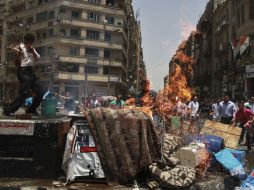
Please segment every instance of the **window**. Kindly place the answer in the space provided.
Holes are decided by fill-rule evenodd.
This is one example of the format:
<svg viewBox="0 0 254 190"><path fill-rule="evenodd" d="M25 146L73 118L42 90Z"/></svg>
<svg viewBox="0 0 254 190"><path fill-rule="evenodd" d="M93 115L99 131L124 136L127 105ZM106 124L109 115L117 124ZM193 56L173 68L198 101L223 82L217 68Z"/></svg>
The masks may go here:
<svg viewBox="0 0 254 190"><path fill-rule="evenodd" d="M114 17L106 17L107 23L110 24L114 24Z"/></svg>
<svg viewBox="0 0 254 190"><path fill-rule="evenodd" d="M106 0L106 5L109 6L114 6L115 4L115 0Z"/></svg>
<svg viewBox="0 0 254 190"><path fill-rule="evenodd" d="M72 11L72 18L75 19L80 19L80 12L76 11Z"/></svg>
<svg viewBox="0 0 254 190"><path fill-rule="evenodd" d="M27 24L33 24L33 20L34 18L33 17L29 17L27 20Z"/></svg>
<svg viewBox="0 0 254 190"><path fill-rule="evenodd" d="M70 32L70 37L76 38L80 38L81 33L80 30L81 29L71 29Z"/></svg>
<svg viewBox="0 0 254 190"><path fill-rule="evenodd" d="M108 66L104 66L103 69L103 73L104 75L108 75L109 73L109 67Z"/></svg>
<svg viewBox="0 0 254 190"><path fill-rule="evenodd" d="M99 14L97 13L88 13L88 18L90 21L99 22Z"/></svg>
<svg viewBox="0 0 254 190"><path fill-rule="evenodd" d="M250 20L254 19L254 10L253 12L254 8L254 1L252 1L250 2L249 11L249 16Z"/></svg>
<svg viewBox="0 0 254 190"><path fill-rule="evenodd" d="M36 16L36 21L39 22L46 21L47 19L47 11L43 11L45 12L38 13Z"/></svg>
<svg viewBox="0 0 254 190"><path fill-rule="evenodd" d="M85 73L94 74L98 74L98 67L96 66L85 66Z"/></svg>
<svg viewBox="0 0 254 190"><path fill-rule="evenodd" d="M37 40L40 40L41 38L41 32L37 32L36 35Z"/></svg>
<svg viewBox="0 0 254 190"><path fill-rule="evenodd" d="M79 65L70 63L63 63L59 65L58 68L59 71L69 72L73 72L78 73L79 71Z"/></svg>
<svg viewBox="0 0 254 190"><path fill-rule="evenodd" d="M111 34L109 33L105 33L105 39L104 37L105 41L111 42L109 41L111 41Z"/></svg>
<svg viewBox="0 0 254 190"><path fill-rule="evenodd" d="M45 56L46 54L46 48L44 47L39 47L37 49L36 47L36 51L41 55L39 56Z"/></svg>
<svg viewBox="0 0 254 190"><path fill-rule="evenodd" d="M55 15L55 12L54 11L50 11L49 14L48 19L54 19Z"/></svg>
<svg viewBox="0 0 254 190"><path fill-rule="evenodd" d="M98 49L92 48L86 48L86 56L90 57L88 56L92 57L90 56L94 56L98 57L99 51Z"/></svg>
<svg viewBox="0 0 254 190"><path fill-rule="evenodd" d="M34 2L35 1L29 1L28 3L28 7L29 9L33 8Z"/></svg>
<svg viewBox="0 0 254 190"><path fill-rule="evenodd" d="M241 26L240 25L240 12L241 11L237 10L237 27Z"/></svg>
<svg viewBox="0 0 254 190"><path fill-rule="evenodd" d="M48 47L48 56L53 56L53 47Z"/></svg>
<svg viewBox="0 0 254 190"><path fill-rule="evenodd" d="M100 0L88 0L88 2L93 3L99 4L100 2Z"/></svg>
<svg viewBox="0 0 254 190"><path fill-rule="evenodd" d="M46 32L44 31L42 34L42 38L45 39L47 36Z"/></svg>
<svg viewBox="0 0 254 190"><path fill-rule="evenodd" d="M241 26L245 21L245 8L243 4L241 7Z"/></svg>
<svg viewBox="0 0 254 190"><path fill-rule="evenodd" d="M80 54L80 50L79 47L71 47L70 50L70 55L77 56L81 55Z"/></svg>
<svg viewBox="0 0 254 190"><path fill-rule="evenodd" d="M49 29L48 32L48 37L52 37L54 33L54 30L53 29Z"/></svg>
<svg viewBox="0 0 254 190"><path fill-rule="evenodd" d="M108 49L104 49L104 58L106 59L110 59L110 50Z"/></svg>
<svg viewBox="0 0 254 190"><path fill-rule="evenodd" d="M60 35L65 36L66 36L66 30L64 29L60 29Z"/></svg>
<svg viewBox="0 0 254 190"><path fill-rule="evenodd" d="M90 39L99 39L99 32L97 31L87 30L87 38Z"/></svg>

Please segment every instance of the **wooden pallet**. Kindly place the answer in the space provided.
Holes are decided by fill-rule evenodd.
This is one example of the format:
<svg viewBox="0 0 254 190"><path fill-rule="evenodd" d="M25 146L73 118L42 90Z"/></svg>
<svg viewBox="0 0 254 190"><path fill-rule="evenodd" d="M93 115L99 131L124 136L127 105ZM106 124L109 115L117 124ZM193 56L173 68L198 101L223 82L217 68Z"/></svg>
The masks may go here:
<svg viewBox="0 0 254 190"><path fill-rule="evenodd" d="M238 144L242 130L241 128L235 126L223 124L218 122L207 120L206 120L202 129L201 130L200 134L207 134L211 135L218 136L224 139L225 143L225 147L236 149L238 148Z"/></svg>

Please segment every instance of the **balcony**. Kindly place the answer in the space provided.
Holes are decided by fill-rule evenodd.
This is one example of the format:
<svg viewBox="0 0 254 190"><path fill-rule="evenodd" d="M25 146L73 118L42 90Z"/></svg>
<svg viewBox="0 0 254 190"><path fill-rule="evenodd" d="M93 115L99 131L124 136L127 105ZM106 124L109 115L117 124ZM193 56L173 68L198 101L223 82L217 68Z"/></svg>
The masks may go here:
<svg viewBox="0 0 254 190"><path fill-rule="evenodd" d="M58 17L57 20L58 20L60 24L67 25L90 28L100 30L112 31L113 32L117 30L119 32L123 32L123 26L121 25L110 25L106 24L105 26L104 22L93 22L87 19L72 19L68 18Z"/></svg>
<svg viewBox="0 0 254 190"><path fill-rule="evenodd" d="M123 10L120 8L116 6L108 6L100 4L96 4L90 3L86 1L74 0L64 0L62 4L64 6L80 9L83 9L98 12L102 12L107 14L122 15L123 15Z"/></svg>
<svg viewBox="0 0 254 190"><path fill-rule="evenodd" d="M112 60L106 59L99 57L93 59L97 60L95 64L105 66L111 65L109 66L114 67L120 67L126 70L126 68L124 64L123 64L121 60L113 59ZM72 56L64 55L60 55L59 57L59 61L64 62L74 63L87 64L89 62L89 58L85 57Z"/></svg>
<svg viewBox="0 0 254 190"><path fill-rule="evenodd" d="M228 27L229 25L229 21L225 20L223 20L219 25L215 31L217 34L218 34Z"/></svg>
<svg viewBox="0 0 254 190"><path fill-rule="evenodd" d="M40 40L36 41L35 46L45 46L53 44L61 43L74 45L83 46L88 46L104 48L115 49L122 50L123 48L123 46L121 42L113 42L109 43L104 41L105 40L91 40L84 37L80 37L62 36L64 37L47 38Z"/></svg>
<svg viewBox="0 0 254 190"><path fill-rule="evenodd" d="M127 86L126 82L121 80L121 78L122 77L113 75L107 76L109 75L91 74L87 74L87 81L90 82L103 82L107 83L108 81L112 83L120 83L126 86ZM53 78L54 76L54 80L66 80L85 81L85 74L81 73L75 73L59 72L55 72Z"/></svg>
<svg viewBox="0 0 254 190"><path fill-rule="evenodd" d="M54 0L49 3L45 3L40 5L39 7L37 6L34 8L28 10L30 11L28 11L25 9L20 9L18 13L20 18L29 17L27 16L32 15L38 13L38 8L39 8L41 12L48 10L53 7L57 7L61 6L74 8L88 10L96 12L100 12L108 14L112 14L116 15L123 16L123 10L116 7L110 7L105 5L97 4L92 4L86 1L74 0ZM26 1L24 0L15 0L14 6L16 6ZM16 16L16 14L14 14L8 19L13 20L14 20Z"/></svg>

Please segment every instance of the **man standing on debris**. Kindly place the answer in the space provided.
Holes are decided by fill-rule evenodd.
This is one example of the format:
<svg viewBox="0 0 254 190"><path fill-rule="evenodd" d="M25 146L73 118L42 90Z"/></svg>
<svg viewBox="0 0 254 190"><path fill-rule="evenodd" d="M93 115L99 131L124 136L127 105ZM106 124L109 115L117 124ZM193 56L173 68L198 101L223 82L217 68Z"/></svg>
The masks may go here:
<svg viewBox="0 0 254 190"><path fill-rule="evenodd" d="M251 140L250 133L253 122L253 118L254 114L248 109L244 108L244 102L242 101L238 103L239 110L236 112L233 120L234 124L233 122L234 125L239 122L240 123L240 127L243 129L240 138L239 142L240 144L243 140L245 135L246 130L247 131L246 136L246 142L248 150L249 152L251 149Z"/></svg>
<svg viewBox="0 0 254 190"><path fill-rule="evenodd" d="M34 35L30 33L27 33L24 37L24 43L20 43L19 46L21 56L19 61L20 65L18 66L17 77L20 83L20 88L18 96L15 99L11 104L3 108L3 115L9 116L10 115L16 111L21 107L25 100L29 95L30 89L32 89L35 93L36 94L33 100L33 102L31 106L27 109L26 113L31 114L37 115L39 114L35 111L40 104L45 91L41 86L33 70L34 61L40 58L40 56L32 46L33 42L34 44L35 39Z"/></svg>
<svg viewBox="0 0 254 190"><path fill-rule="evenodd" d="M223 101L219 103L218 109L219 111L219 115L221 118L221 123L228 124L230 124L232 119L233 119L234 114L237 110L235 103L233 103L233 102L229 100L229 96L227 95L225 95Z"/></svg>
<svg viewBox="0 0 254 190"><path fill-rule="evenodd" d="M197 119L199 108L199 102L196 100L198 100L197 96L194 96L193 101L190 102L188 106L190 111L190 124L188 130L190 132L194 132L194 128L193 127L195 126L193 126L196 119Z"/></svg>

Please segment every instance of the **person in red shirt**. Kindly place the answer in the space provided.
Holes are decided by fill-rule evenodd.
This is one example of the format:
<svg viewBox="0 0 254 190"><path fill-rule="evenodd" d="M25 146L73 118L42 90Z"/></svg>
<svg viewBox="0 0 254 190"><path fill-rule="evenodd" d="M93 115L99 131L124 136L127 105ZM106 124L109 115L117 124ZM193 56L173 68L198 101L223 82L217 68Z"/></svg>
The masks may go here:
<svg viewBox="0 0 254 190"><path fill-rule="evenodd" d="M234 121L234 126L236 123L240 123L239 127L240 126L243 129L240 138L239 143L241 143L242 142L246 131L247 131L246 136L246 140L248 151L252 150L251 149L250 132L251 132L249 128L247 128L248 124L247 126L248 123L253 123L254 114L248 109L245 109L244 107L244 103L242 100L238 105L239 108L237 112L235 113L233 121Z"/></svg>

